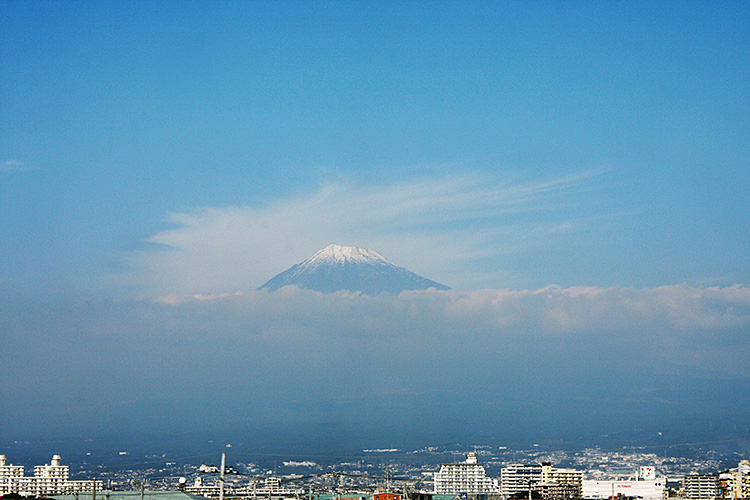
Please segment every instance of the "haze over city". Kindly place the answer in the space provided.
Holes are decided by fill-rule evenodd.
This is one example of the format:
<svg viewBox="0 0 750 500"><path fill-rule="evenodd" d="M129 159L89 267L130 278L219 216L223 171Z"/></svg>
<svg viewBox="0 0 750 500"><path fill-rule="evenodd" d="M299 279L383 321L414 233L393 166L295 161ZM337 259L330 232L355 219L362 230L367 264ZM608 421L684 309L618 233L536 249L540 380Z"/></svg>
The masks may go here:
<svg viewBox="0 0 750 500"><path fill-rule="evenodd" d="M647 445L746 438L750 422L750 8L748 2L362 2L5 2L0 3L0 384L0 443L66 442L72 451L89 439L120 445L197 447L214 440L288 450L420 447L438 443L563 443L586 447L605 439ZM343 288L332 292L301 286L261 287L271 279L326 248L351 247L374 253L432 285L382 293Z"/></svg>

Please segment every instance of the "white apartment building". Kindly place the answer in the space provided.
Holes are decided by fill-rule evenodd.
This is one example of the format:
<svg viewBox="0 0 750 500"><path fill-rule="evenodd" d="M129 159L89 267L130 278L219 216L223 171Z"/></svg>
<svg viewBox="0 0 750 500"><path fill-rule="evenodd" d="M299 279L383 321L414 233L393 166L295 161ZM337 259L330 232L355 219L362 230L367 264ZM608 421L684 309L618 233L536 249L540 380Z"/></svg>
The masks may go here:
<svg viewBox="0 0 750 500"><path fill-rule="evenodd" d="M434 479L435 494L483 493L499 492L498 485L496 481L486 476L486 472L483 466L477 462L477 457L475 452L468 453L464 462L454 463L446 463L441 465L440 471L435 474Z"/></svg>
<svg viewBox="0 0 750 500"><path fill-rule="evenodd" d="M704 474L689 474L684 477L683 482L683 497L688 500L712 500L719 496L719 479L718 475Z"/></svg>
<svg viewBox="0 0 750 500"><path fill-rule="evenodd" d="M501 469L501 476L500 480L501 488L501 493L505 496L509 496L519 492L526 491L531 487L542 482L542 464L511 464Z"/></svg>
<svg viewBox="0 0 750 500"><path fill-rule="evenodd" d="M0 455L0 496L3 495L14 492L12 486L19 478L23 477L23 466L18 466L6 463L6 455Z"/></svg>
<svg viewBox="0 0 750 500"><path fill-rule="evenodd" d="M22 495L45 496L83 491L91 491L94 481L69 481L69 466L60 465L60 455L54 455L50 464L37 466L34 467L34 476L30 477L23 476L23 466L6 465L6 456L0 454L0 494L17 493Z"/></svg>
<svg viewBox="0 0 750 500"><path fill-rule="evenodd" d="M60 455L54 455L50 464L34 466L34 479L30 484L32 494L38 496L57 493L61 493L65 491L65 483L67 483L69 478L69 467L66 465L60 465Z"/></svg>

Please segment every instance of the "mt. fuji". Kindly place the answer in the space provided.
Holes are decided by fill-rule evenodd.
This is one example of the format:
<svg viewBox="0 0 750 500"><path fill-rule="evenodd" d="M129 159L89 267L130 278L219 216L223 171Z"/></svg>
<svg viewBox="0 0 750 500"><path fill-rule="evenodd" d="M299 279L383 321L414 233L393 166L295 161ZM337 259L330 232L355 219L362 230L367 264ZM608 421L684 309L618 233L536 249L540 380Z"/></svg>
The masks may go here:
<svg viewBox="0 0 750 500"><path fill-rule="evenodd" d="M350 246L341 246L333 244L319 251L309 258L274 277L259 288L273 291L287 285L294 285L298 287L328 293L343 290L371 295L387 292L396 294L405 290L422 290L433 288L440 290L448 290L448 287L418 275L392 263L378 253L367 249Z"/></svg>

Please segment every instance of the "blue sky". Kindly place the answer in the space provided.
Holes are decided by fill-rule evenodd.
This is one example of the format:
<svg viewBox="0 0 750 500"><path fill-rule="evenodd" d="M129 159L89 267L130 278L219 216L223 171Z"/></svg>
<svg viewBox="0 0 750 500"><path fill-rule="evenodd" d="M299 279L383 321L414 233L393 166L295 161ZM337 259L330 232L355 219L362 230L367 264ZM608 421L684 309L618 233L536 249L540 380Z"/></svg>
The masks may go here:
<svg viewBox="0 0 750 500"><path fill-rule="evenodd" d="M478 330L539 334L536 328L582 335L600 325L601 315L620 318L612 328L623 340L616 352L641 353L631 332L659 336L659 357L676 374L711 365L713 377L738 377L747 367L750 291L750 5L746 2L3 2L0 7L0 290L3 296L4 362L18 370L44 360L64 371L69 365L30 353L16 358L31 338L68 339L78 331L102 340L95 354L105 360L122 344L139 354L144 332L161 335L158 323L171 315L141 301L156 298L163 307L187 308L202 318L237 314L232 303L211 307L180 298L250 292L271 277L331 243L368 247L415 272L453 287L455 295L414 299L432 304L415 326L424 334L440 322L467 329L449 319L478 310ZM287 328L309 334L354 329L325 298L291 295L279 314L288 314ZM258 313L240 324L265 331L275 353L284 344L276 320ZM695 334L685 325L699 325L709 347L699 356L689 347L669 349ZM312 327L299 311L311 311L316 303L333 322ZM45 393L43 378L23 378L27 395ZM100 316L131 328L110 338ZM347 306L402 311L400 303L352 305L342 297ZM386 357L388 346L365 344L355 348L354 358L372 348ZM204 332L186 322L185 335L199 345ZM615 388L629 385L625 366L610 381ZM549 301L507 298L514 289ZM117 394L131 392L144 381L130 381ZM264 304L265 297L250 293L241 300ZM80 305L94 299L106 313ZM60 312L60 321L43 316L48 309ZM657 378L659 362L644 372ZM95 400L110 394L105 383ZM548 317L542 328L531 319Z"/></svg>
<svg viewBox="0 0 750 500"><path fill-rule="evenodd" d="M541 286L547 283L636 286L688 282L747 283L750 278L747 195L749 191L750 36L746 3L512 3L213 3L209 2L100 4L6 2L2 5L0 157L2 172L3 289L37 293L48 285L78 290L122 267L128 253L170 225L168 214L232 206L255 208L311 195L328 183L385 187L407 181L417 184L474 174L493 184L539 182L598 171L587 193L558 193L555 206L521 220L498 216L473 221L475 232L517 224L516 240L527 238L531 222L563 223L588 216L589 228L547 247L540 241L496 258L452 264L443 274L464 288ZM406 248L378 249L378 233L361 241L338 234L340 244L372 245L398 263L415 264ZM320 249L307 241L289 256L288 266ZM481 272L504 271L504 280L481 280ZM476 278L457 278L470 270ZM267 269L268 278L283 268ZM444 253L464 251L446 246ZM426 263L423 271L438 272Z"/></svg>

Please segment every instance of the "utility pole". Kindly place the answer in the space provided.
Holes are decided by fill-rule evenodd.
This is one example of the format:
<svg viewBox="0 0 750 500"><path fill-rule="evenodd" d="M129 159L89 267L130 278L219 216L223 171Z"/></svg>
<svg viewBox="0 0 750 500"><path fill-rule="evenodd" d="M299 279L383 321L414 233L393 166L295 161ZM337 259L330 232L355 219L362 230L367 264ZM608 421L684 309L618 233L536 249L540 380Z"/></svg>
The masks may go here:
<svg viewBox="0 0 750 500"><path fill-rule="evenodd" d="M221 464L220 479L219 477L220 485L220 495L219 499L224 500L224 494L225 472L225 463L226 453L222 452Z"/></svg>

